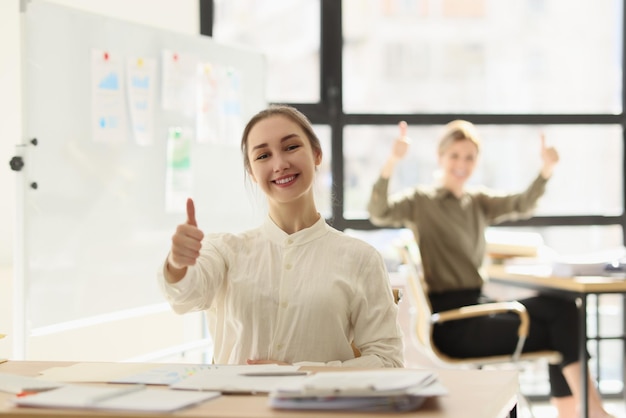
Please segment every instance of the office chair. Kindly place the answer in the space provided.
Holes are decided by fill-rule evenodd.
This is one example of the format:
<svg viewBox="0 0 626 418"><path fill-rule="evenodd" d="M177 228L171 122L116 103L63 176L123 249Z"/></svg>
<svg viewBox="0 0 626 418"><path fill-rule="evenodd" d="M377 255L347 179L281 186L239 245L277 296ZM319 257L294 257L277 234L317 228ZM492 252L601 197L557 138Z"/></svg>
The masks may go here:
<svg viewBox="0 0 626 418"><path fill-rule="evenodd" d="M523 346L529 331L530 319L525 307L517 301L505 302L495 302L461 307L461 308L433 313L427 294L427 286L417 266L408 249L404 246L399 248L400 254L406 268L406 293L410 304L411 328L411 339L416 349L433 363L436 367L445 368L468 368L481 369L486 366L507 365L522 369L524 364L531 362L544 361L554 364L561 361L560 353L550 350L522 353ZM512 311L520 317L520 324L518 328L518 341L515 349L511 354L466 358L456 358L448 356L438 350L433 341L433 333L434 325L445 322L481 316L485 316ZM533 415L528 399L520 392L519 397L531 416Z"/></svg>

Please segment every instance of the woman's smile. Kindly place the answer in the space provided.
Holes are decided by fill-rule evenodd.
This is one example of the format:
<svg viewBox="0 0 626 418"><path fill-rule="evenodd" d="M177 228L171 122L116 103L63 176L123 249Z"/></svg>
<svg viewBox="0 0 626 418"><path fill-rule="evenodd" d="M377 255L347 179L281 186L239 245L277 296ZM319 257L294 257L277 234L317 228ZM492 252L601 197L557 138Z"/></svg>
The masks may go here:
<svg viewBox="0 0 626 418"><path fill-rule="evenodd" d="M293 183L298 175L288 175L290 176L286 176L273 180L272 182L279 186L287 186Z"/></svg>

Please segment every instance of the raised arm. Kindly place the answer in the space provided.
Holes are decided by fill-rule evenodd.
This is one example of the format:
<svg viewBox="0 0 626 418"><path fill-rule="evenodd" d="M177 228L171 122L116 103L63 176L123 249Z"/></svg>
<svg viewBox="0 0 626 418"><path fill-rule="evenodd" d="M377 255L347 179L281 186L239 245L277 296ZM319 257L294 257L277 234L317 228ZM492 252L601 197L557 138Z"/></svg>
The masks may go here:
<svg viewBox="0 0 626 418"><path fill-rule="evenodd" d="M395 139L391 153L384 165L381 171L381 178L389 179L393 173L397 162L404 158L408 150L410 144L410 140L406 134L407 132L407 123L402 120L399 124L400 135Z"/></svg>
<svg viewBox="0 0 626 418"><path fill-rule="evenodd" d="M541 137L541 156L543 163L541 171L541 175L544 179L548 179L552 176L553 170L559 160L559 155L556 149L552 146L548 147L546 144L545 136L542 132Z"/></svg>

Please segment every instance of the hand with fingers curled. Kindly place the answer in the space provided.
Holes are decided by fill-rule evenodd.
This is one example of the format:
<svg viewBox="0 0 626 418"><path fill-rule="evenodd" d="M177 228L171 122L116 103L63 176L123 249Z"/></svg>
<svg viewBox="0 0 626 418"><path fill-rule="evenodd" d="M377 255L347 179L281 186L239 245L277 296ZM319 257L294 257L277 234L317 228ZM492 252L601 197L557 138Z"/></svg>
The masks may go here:
<svg viewBox="0 0 626 418"><path fill-rule="evenodd" d="M550 178L553 172L554 168L559 161L559 155L556 149L552 146L547 146L546 143L545 135L541 133L541 156L543 164L541 171L541 175L546 179Z"/></svg>
<svg viewBox="0 0 626 418"><path fill-rule="evenodd" d="M195 207L192 199L187 199L187 219L185 223L178 225L172 239L172 243L170 252L167 258L168 281L173 282L179 281L185 274L188 267L194 265L200 254L200 250L202 246L201 242L204 237L204 233L198 228L195 216Z"/></svg>
<svg viewBox="0 0 626 418"><path fill-rule="evenodd" d="M384 178L389 178L392 174L398 162L406 156L411 142L407 134L407 124L404 120L398 123L400 134L394 141L391 152L385 163L381 172L381 176Z"/></svg>
<svg viewBox="0 0 626 418"><path fill-rule="evenodd" d="M392 158L399 160L405 157L411 142L407 134L407 123L404 121L399 122L400 135L395 139L394 144L392 150Z"/></svg>

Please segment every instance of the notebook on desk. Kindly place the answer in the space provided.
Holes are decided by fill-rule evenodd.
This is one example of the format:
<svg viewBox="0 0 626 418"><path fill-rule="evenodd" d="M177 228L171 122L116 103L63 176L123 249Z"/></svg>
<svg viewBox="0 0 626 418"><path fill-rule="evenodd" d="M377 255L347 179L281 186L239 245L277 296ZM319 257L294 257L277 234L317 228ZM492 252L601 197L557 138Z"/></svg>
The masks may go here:
<svg viewBox="0 0 626 418"><path fill-rule="evenodd" d="M75 408L99 410L140 411L149 412L171 412L191 406L220 396L220 392L194 392L149 388L142 385L116 386L67 385L60 388L27 396L17 397L13 401L16 405L24 407L59 408Z"/></svg>

